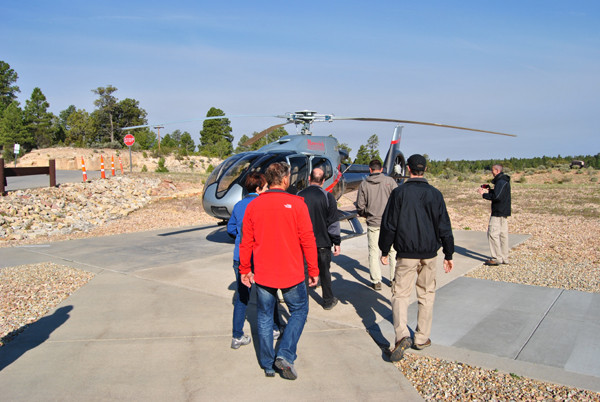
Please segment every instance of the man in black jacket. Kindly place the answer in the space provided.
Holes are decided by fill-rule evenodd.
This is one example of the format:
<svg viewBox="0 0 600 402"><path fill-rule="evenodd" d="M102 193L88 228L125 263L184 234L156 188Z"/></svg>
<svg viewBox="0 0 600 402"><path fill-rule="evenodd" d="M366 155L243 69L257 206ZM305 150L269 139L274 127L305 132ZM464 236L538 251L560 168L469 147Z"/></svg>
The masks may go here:
<svg viewBox="0 0 600 402"><path fill-rule="evenodd" d="M382 254L381 261L383 265L388 265L388 255L392 244L397 253L391 300L395 333L395 346L391 352L390 360L395 362L401 360L406 349L414 345L415 349L422 349L431 345L430 335L432 324L432 317L436 286L436 263L438 249L442 246L444 257L444 269L447 274L453 267L454 240L449 216L441 192L429 184L423 176L426 169L426 160L422 155L416 154L410 157L407 162L410 178L391 193L382 218L379 244ZM410 296L416 283L418 310L417 325L413 340L407 324L407 314Z"/></svg>
<svg viewBox="0 0 600 402"><path fill-rule="evenodd" d="M334 196L322 188L324 180L324 172L321 168L316 168L311 171L309 186L297 194L302 197L307 205L311 220L316 241L318 256L319 277L321 284L323 300L323 308L327 310L331 309L338 303L338 299L333 296L331 281L330 267L331 259L331 249L333 244L335 257L340 254L340 247L341 239L339 222L337 218L337 203Z"/></svg>
<svg viewBox="0 0 600 402"><path fill-rule="evenodd" d="M492 181L493 188L481 186L478 191L483 198L491 201L491 215L488 227L488 240L491 254L491 258L483 263L486 265L495 266L509 263L508 256L509 252L508 239L508 228L507 217L511 216L511 194L510 177L503 172L503 165L497 164L492 167L492 173L494 177Z"/></svg>

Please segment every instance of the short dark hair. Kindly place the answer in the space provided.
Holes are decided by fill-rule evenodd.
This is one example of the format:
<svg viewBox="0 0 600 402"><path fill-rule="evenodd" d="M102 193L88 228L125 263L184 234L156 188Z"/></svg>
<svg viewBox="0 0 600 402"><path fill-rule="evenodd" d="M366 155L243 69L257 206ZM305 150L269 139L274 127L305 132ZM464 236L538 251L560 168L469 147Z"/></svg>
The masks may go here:
<svg viewBox="0 0 600 402"><path fill-rule="evenodd" d="M324 170L321 168L317 167L312 170L310 176L310 181L318 184L322 184L324 180ZM318 173L316 172L314 171L318 171Z"/></svg>
<svg viewBox="0 0 600 402"><path fill-rule="evenodd" d="M266 179L269 186L277 185L281 185L284 178L290 174L290 165L285 162L275 162L268 166L265 172Z"/></svg>
<svg viewBox="0 0 600 402"><path fill-rule="evenodd" d="M369 168L372 170L382 170L382 164L380 160L378 159L372 159L369 164Z"/></svg>
<svg viewBox="0 0 600 402"><path fill-rule="evenodd" d="M262 173L253 172L248 175L245 181L245 188L249 193L255 193L257 188L263 188L267 182L265 175Z"/></svg>

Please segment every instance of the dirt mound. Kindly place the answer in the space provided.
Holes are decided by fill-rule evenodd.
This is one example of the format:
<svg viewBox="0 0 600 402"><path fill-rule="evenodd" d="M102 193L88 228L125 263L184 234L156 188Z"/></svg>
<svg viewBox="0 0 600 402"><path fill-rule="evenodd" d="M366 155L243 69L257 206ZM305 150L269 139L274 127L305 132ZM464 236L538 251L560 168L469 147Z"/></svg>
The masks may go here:
<svg viewBox="0 0 600 402"><path fill-rule="evenodd" d="M53 158L56 162L56 168L60 170L81 170L84 162L87 170L100 170L103 161L105 170L111 169L112 162L117 170L122 166L123 170L129 171L130 159L128 150L102 149L64 147L36 149L18 159L17 167L48 166L48 161ZM216 167L222 160L200 156L176 156L170 155L165 157L164 165L170 172L205 172L209 165ZM152 172L158 167L159 157L154 157L150 151L135 152L131 152L131 159L132 171L139 172L145 170Z"/></svg>

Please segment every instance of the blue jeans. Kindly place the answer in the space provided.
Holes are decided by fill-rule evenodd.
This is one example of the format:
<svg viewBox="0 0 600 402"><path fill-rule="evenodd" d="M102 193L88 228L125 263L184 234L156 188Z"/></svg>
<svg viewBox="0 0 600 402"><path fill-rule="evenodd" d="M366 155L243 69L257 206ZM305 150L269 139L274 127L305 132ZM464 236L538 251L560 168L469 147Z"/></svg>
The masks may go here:
<svg viewBox="0 0 600 402"><path fill-rule="evenodd" d="M279 348L277 352L277 357L282 357L290 363L293 363L296 359L297 344L303 330L308 314L308 301L307 290L304 281L296 285L286 289L282 289L283 296L289 311L290 315L285 331L280 339ZM277 289L263 286L256 284L257 292L257 313L259 348L259 362L262 368L266 370L272 370L276 355L273 345L273 318L272 311L277 302Z"/></svg>
<svg viewBox="0 0 600 402"><path fill-rule="evenodd" d="M251 288L248 287L241 282L241 276L239 272L239 268L240 262L234 260L233 267L236 276L237 290L237 295L234 302L233 321L233 325L232 336L238 339L244 335L243 329L246 316L246 312L251 292ZM279 330L281 325L280 324L278 308L276 304L273 309L273 330Z"/></svg>

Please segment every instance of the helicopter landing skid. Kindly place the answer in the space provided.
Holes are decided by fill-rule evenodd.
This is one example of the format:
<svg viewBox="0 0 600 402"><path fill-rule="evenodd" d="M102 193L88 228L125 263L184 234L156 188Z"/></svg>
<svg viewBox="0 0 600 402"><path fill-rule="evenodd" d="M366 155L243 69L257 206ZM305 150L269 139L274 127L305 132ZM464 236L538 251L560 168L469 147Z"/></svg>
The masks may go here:
<svg viewBox="0 0 600 402"><path fill-rule="evenodd" d="M341 240L343 241L366 234L358 218L358 213L355 211L350 211L338 210L338 222L349 221L350 229L345 228L344 225L341 228Z"/></svg>

